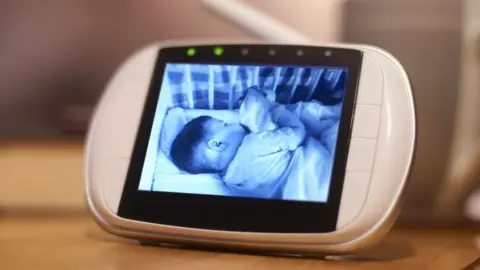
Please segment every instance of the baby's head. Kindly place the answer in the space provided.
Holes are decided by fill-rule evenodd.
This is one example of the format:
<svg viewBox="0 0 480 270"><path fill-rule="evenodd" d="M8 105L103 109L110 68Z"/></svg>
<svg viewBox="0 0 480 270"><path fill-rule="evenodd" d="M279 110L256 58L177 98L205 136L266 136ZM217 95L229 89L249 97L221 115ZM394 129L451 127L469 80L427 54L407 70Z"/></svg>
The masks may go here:
<svg viewBox="0 0 480 270"><path fill-rule="evenodd" d="M230 163L233 159L246 133L245 129L239 124L229 124L225 122L209 116L200 116L187 123L173 141L170 153L170 156L173 162L178 168L187 172L196 174L201 173L215 173L220 172L227 168Z"/></svg>

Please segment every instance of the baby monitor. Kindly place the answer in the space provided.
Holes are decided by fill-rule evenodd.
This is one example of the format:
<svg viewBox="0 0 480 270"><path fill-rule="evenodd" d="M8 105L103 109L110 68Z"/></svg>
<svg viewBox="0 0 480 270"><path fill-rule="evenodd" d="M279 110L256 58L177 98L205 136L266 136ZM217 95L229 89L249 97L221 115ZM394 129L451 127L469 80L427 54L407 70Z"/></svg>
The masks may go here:
<svg viewBox="0 0 480 270"><path fill-rule="evenodd" d="M109 84L93 116L86 147L86 192L89 208L102 228L111 233L149 243L163 243L306 255L341 254L355 253L378 242L391 227L398 213L414 152L415 140L415 112L409 80L403 68L397 60L382 49L360 45L335 44L313 45L237 43L176 43L152 45L133 54L118 70Z"/></svg>

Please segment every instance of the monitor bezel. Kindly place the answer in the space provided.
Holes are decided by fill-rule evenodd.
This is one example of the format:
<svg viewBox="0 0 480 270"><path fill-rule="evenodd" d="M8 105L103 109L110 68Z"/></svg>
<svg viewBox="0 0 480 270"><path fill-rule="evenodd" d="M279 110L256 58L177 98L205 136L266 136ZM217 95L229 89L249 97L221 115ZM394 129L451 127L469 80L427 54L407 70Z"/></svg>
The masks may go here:
<svg viewBox="0 0 480 270"><path fill-rule="evenodd" d="M355 106L362 64L363 52L359 50L343 48L288 45L216 44L218 45L180 46L161 48L158 53L129 165L128 171L117 214L122 218L151 223L199 229L260 233L323 233L335 231L340 207L354 116ZM234 197L139 190L139 185L158 100L160 95L163 76L167 63L215 64L236 65L264 65L338 67L346 68L348 72L337 141L329 193L327 202L314 202ZM223 52L220 56L213 53L214 48L219 46L223 47ZM189 55L185 52L190 48L195 48L195 55ZM276 51L274 56L270 53L272 49ZM248 48L248 54L241 53Z"/></svg>

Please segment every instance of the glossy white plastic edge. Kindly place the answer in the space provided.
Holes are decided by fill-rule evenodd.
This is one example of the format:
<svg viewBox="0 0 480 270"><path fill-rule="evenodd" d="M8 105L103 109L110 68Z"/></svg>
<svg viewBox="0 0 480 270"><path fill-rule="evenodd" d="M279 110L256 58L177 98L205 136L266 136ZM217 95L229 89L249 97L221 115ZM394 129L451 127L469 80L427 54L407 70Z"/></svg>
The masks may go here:
<svg viewBox="0 0 480 270"><path fill-rule="evenodd" d="M391 81L399 89L384 91L381 121L375 162L368 196L361 211L356 218L335 232L322 234L295 234L249 233L214 231L153 224L119 218L106 204L105 197L115 198L114 204L118 205L123 185L114 188L116 195L104 195L102 179L116 178L113 172L104 170L112 159L124 159L124 164L128 165L128 158L109 155L104 145L111 145L116 132L102 125L105 117L105 110L115 94L116 88L124 82L125 74L137 74L137 88L145 87L147 89L157 53L162 44L156 44L138 52L129 58L116 74L106 90L94 114L87 140L85 162L86 195L89 208L98 222L105 230L118 235L140 239L149 239L164 242L211 245L262 250L276 252L343 254L352 253L375 244L389 230L397 215L405 184L409 174L414 152L416 128L414 105L408 78L403 68L393 56L377 47L351 44L315 44L319 46L341 47L359 49L373 54L386 73L386 85ZM208 42L180 42L164 43L163 46L181 46L189 44L234 44L247 42L212 41ZM130 143L133 147L134 136L129 138L130 142L115 141L112 145ZM132 115L133 122L139 123L140 112ZM145 99L146 89L142 96L138 95L139 99ZM122 172L117 172L117 176L122 176ZM384 179L395 179L389 182ZM141 111L141 106L136 108Z"/></svg>

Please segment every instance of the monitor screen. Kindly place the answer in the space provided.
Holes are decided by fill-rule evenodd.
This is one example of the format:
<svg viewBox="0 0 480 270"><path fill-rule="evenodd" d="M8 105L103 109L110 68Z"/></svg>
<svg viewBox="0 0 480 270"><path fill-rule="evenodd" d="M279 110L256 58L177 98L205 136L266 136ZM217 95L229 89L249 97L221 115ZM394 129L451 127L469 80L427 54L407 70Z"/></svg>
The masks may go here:
<svg viewBox="0 0 480 270"><path fill-rule="evenodd" d="M166 64L138 189L143 191L179 193L314 202L328 202L337 139L348 72L346 67L316 66L239 65L168 63Z"/></svg>

